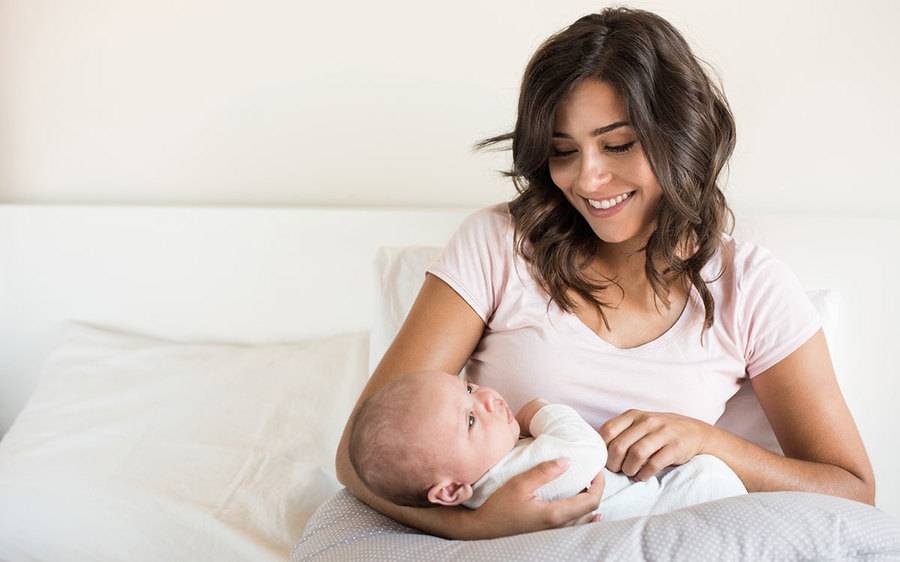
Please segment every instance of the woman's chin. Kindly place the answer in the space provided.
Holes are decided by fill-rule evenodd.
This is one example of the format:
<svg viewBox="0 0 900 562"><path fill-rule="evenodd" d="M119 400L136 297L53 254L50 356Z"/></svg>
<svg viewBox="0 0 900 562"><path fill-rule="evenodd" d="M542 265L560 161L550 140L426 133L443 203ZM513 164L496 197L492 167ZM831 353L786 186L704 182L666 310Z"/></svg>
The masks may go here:
<svg viewBox="0 0 900 562"><path fill-rule="evenodd" d="M634 234L630 232L627 232L621 229L611 230L603 230L593 229L599 239L606 244L620 244L628 241L634 238Z"/></svg>
<svg viewBox="0 0 900 562"><path fill-rule="evenodd" d="M642 247L647 242L655 227L653 224L647 225L625 224L615 225L606 224L604 225L591 225L593 231L600 241L608 245L612 245L625 244L628 248L636 244Z"/></svg>

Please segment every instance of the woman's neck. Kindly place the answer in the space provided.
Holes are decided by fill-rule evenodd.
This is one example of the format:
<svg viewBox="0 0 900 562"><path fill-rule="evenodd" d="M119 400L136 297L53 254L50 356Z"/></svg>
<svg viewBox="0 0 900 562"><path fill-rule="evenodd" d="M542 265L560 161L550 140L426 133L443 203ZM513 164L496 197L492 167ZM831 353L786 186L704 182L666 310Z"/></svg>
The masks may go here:
<svg viewBox="0 0 900 562"><path fill-rule="evenodd" d="M603 248L598 252L590 267L590 271L603 277L616 280L621 283L631 285L642 280L646 281L645 265L646 261L646 253L643 248L631 249L622 248L620 244L614 245L604 244Z"/></svg>
<svg viewBox="0 0 900 562"><path fill-rule="evenodd" d="M597 280L614 280L624 291L627 296L638 301L655 303L656 295L646 273L646 264L647 254L645 250L651 232L617 244L602 243L588 269L588 275ZM679 284L676 274L664 275L671 288L675 286L680 287L688 281L684 277ZM661 273L666 269L667 265L664 259L657 257L654 268Z"/></svg>
<svg viewBox="0 0 900 562"><path fill-rule="evenodd" d="M599 241L600 245L591 264L590 270L605 277L633 285L642 281L647 282L645 269L646 257L645 248L652 233L652 230L625 241L614 243Z"/></svg>

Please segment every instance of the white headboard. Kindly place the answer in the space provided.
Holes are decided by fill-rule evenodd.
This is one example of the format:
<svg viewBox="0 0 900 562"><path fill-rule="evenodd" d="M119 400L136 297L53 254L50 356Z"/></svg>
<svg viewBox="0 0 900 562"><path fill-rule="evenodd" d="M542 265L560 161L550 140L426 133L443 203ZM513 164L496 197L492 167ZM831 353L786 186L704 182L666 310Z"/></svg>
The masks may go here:
<svg viewBox="0 0 900 562"><path fill-rule="evenodd" d="M34 387L42 361L60 338L63 320L72 319L176 340L254 342L293 341L317 335L369 329L374 308L372 263L378 246L442 245L469 210L189 207L53 206L0 205L0 432L7 429ZM895 404L900 398L900 370L891 353L900 340L900 297L897 292L900 275L900 220L787 216L738 216L738 233L764 244L792 265L807 288L834 288L841 293L837 365L839 378L873 459L879 481L879 502L894 503L900 513L900 460L893 428L900 421Z"/></svg>
<svg viewBox="0 0 900 562"><path fill-rule="evenodd" d="M0 205L0 399L0 431L6 430L34 387L42 360L61 336L62 321L72 319L176 340L256 342L294 341L313 336L369 329L374 308L372 263L379 245L443 244L468 211L440 210L267 208L89 207Z"/></svg>

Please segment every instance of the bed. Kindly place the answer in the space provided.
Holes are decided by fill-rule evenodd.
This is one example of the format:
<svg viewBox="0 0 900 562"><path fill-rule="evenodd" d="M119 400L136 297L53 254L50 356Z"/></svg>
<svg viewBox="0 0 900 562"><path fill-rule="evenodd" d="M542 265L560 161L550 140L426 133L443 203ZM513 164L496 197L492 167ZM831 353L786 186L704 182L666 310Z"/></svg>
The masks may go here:
<svg viewBox="0 0 900 562"><path fill-rule="evenodd" d="M900 249L886 242L900 239L900 222L894 219L739 214L739 233L765 244L792 265L820 310L842 386L872 458L878 484L878 509L821 495L790 493L756 494L654 517L556 530L493 541L457 542L426 536L378 515L343 491L333 477L333 450L354 400L410 303L427 263L471 209L369 209L0 205L0 212L0 482L0 560L175 560L518 559L685 559L900 558L900 486L893 428L900 384L890 351L896 346L900 305L893 289L900 274ZM741 391L720 423L777 449L749 393Z"/></svg>

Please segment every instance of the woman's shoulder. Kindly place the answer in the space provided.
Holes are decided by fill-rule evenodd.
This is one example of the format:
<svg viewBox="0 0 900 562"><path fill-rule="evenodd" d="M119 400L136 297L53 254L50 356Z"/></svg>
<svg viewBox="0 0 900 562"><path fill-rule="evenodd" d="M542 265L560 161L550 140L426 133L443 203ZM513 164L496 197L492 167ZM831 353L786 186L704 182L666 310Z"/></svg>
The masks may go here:
<svg viewBox="0 0 900 562"><path fill-rule="evenodd" d="M782 277L786 275L792 275L790 268L767 248L755 242L743 239L739 239L727 234L723 234L720 249L709 265L713 265L715 269L726 272L722 274L731 279L737 287L752 285L769 276Z"/></svg>
<svg viewBox="0 0 900 562"><path fill-rule="evenodd" d="M512 219L507 201L478 209L467 216L462 222L456 232L456 237L467 240L471 243L481 245L497 246L497 250L511 246L513 232Z"/></svg>
<svg viewBox="0 0 900 562"><path fill-rule="evenodd" d="M716 303L722 317L734 320L724 323L723 330L735 326L743 350L747 373L752 377L766 370L796 349L821 327L821 321L800 280L786 263L766 248L751 241L738 241L731 237L724 237L721 253L730 272L714 290L722 299Z"/></svg>
<svg viewBox="0 0 900 562"><path fill-rule="evenodd" d="M781 262L767 247L750 240L741 239L727 234L722 234L722 250L720 254L725 263L733 268L743 276L758 271L760 267L767 267L772 264Z"/></svg>
<svg viewBox="0 0 900 562"><path fill-rule="evenodd" d="M514 255L510 225L511 221L507 203L502 203L480 209L468 215L459 226L438 258L429 266L428 271L443 280L470 304L486 323L498 306L508 286Z"/></svg>
<svg viewBox="0 0 900 562"><path fill-rule="evenodd" d="M509 202L501 202L478 209L467 216L463 223L464 226L480 228L485 228L500 231L506 231L512 226L512 217L509 208Z"/></svg>

